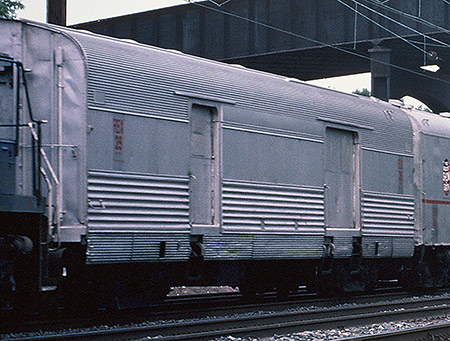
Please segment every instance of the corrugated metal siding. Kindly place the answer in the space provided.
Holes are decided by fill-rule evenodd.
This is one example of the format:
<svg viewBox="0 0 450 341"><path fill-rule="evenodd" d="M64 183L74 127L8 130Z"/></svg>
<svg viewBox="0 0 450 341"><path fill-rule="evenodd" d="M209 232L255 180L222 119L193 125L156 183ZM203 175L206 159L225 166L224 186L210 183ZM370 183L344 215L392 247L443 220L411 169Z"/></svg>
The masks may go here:
<svg viewBox="0 0 450 341"><path fill-rule="evenodd" d="M398 195L365 191L362 196L361 211L362 209L362 231L363 235L378 235L391 236L414 237L414 197L407 195Z"/></svg>
<svg viewBox="0 0 450 341"><path fill-rule="evenodd" d="M349 257L352 255L353 249L353 238L352 234L347 236L335 236L333 240L333 243L335 247L334 254L334 256L338 258L343 257Z"/></svg>
<svg viewBox="0 0 450 341"><path fill-rule="evenodd" d="M290 259L309 258L320 258L323 253L323 235L289 234L284 234L263 233L259 234L247 234L214 236L204 236L205 260L224 259L232 260L241 259L263 259L286 258Z"/></svg>
<svg viewBox="0 0 450 341"><path fill-rule="evenodd" d="M106 232L94 232L89 234L87 257L87 263L91 264L104 263L120 263L133 262L156 261L180 261L187 260L190 255L190 243L189 236L185 234L138 233ZM163 256L160 255L161 243L165 243L165 252Z"/></svg>
<svg viewBox="0 0 450 341"><path fill-rule="evenodd" d="M275 258L320 258L323 254L323 235L317 235L313 236L307 235L281 235L265 234L260 236L256 236L254 240L253 257L254 259Z"/></svg>
<svg viewBox="0 0 450 341"><path fill-rule="evenodd" d="M317 134L313 123L319 116L370 127L375 130L361 131L361 142L363 146L387 151L408 153L412 151L412 125L404 112L386 103L377 103L369 99L361 99L354 96L295 82L287 82L284 77L239 68L139 44L71 31L69 33L78 40L86 53L88 62L88 97L89 105L110 109L171 117L186 118L187 99L173 94L175 90L216 97L236 103L236 108L247 109L253 112L273 114L282 117L293 117L302 118L306 124L301 126L304 133ZM103 92L104 104L96 101L95 91ZM387 110L396 120L391 120L384 114Z"/></svg>
<svg viewBox="0 0 450 341"><path fill-rule="evenodd" d="M323 232L324 226L324 193L323 188L313 188L238 182L228 180L223 182L223 204L222 209L224 230L255 231L283 231L290 232L294 231L303 232L313 231L318 232Z"/></svg>
<svg viewBox="0 0 450 341"><path fill-rule="evenodd" d="M412 238L394 238L393 241L393 257L412 257L414 253L414 243Z"/></svg>
<svg viewBox="0 0 450 341"><path fill-rule="evenodd" d="M363 257L377 257L381 258L392 257L398 258L401 257L412 257L414 253L414 242L412 238L408 237L395 237L373 236L366 236L363 240Z"/></svg>
<svg viewBox="0 0 450 341"><path fill-rule="evenodd" d="M88 174L88 198L90 206L88 210L88 263L112 263L146 261L175 261L188 259L190 254L189 225L189 205L188 178L124 173L120 172L97 170L91 170ZM165 243L165 252L162 258L160 254L162 241Z"/></svg>
<svg viewBox="0 0 450 341"><path fill-rule="evenodd" d="M91 170L88 174L88 198L90 205L88 212L88 231L114 231L119 230L133 232L139 232L143 230L152 230L176 232L189 232L189 177L175 177L139 174L133 174L110 171Z"/></svg>

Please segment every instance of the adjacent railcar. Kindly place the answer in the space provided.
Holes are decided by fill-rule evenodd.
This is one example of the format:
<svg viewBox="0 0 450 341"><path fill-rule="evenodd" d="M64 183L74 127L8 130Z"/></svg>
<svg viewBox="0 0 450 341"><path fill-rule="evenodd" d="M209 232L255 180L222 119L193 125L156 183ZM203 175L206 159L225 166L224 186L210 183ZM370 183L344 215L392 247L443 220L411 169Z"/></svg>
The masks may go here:
<svg viewBox="0 0 450 341"><path fill-rule="evenodd" d="M237 285L247 296L273 289L283 295L301 285L328 293L372 289L379 278L401 278L406 285L444 285L447 281L449 233L448 171L450 120L436 115L415 112L379 101L315 87L296 80L190 56L129 41L28 21L0 20L0 263L2 307L27 302L39 292L57 290L72 307L80 294L123 306L142 304L165 295L172 285Z"/></svg>

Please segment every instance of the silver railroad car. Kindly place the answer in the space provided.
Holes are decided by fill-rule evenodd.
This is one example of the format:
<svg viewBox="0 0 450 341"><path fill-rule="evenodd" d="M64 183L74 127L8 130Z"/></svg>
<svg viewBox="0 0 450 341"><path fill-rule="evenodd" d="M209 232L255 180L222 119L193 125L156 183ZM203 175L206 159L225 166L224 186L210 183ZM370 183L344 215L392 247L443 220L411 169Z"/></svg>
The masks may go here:
<svg viewBox="0 0 450 341"><path fill-rule="evenodd" d="M371 289L379 278L396 276L400 272L413 283L414 264L424 264L426 246L450 244L445 223L449 211L439 187L443 180L432 177L441 171L446 157L440 148L449 145L449 119L412 111L383 102L308 85L301 81L216 62L133 42L29 21L0 20L0 171L2 175L0 191L0 249L11 251L0 253L3 283L32 283L33 290L41 291L61 288L67 299L75 297L81 287L108 293L126 305L134 301L130 297L164 295L172 285L204 284L237 286L248 295L275 289L282 295L302 284L327 292ZM29 286L18 284L19 297L31 296ZM18 266L28 258L34 264L32 272ZM18 296L11 287L1 292Z"/></svg>

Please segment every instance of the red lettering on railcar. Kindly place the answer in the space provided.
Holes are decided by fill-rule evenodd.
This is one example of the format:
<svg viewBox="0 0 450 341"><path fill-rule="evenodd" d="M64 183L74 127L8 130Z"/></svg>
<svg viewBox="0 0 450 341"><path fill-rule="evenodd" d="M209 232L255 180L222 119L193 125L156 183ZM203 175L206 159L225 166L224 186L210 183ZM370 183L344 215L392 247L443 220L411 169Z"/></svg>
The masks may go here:
<svg viewBox="0 0 450 341"><path fill-rule="evenodd" d="M124 121L123 119L113 118L113 123L114 143L114 148L115 154L121 154L123 149L123 143L124 125Z"/></svg>

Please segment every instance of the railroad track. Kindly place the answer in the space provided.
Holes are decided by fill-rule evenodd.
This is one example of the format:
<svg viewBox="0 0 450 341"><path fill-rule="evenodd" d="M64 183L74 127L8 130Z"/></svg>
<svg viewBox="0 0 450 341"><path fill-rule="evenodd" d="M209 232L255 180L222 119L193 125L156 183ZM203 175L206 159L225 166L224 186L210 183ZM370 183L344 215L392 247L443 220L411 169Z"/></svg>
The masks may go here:
<svg viewBox="0 0 450 341"><path fill-rule="evenodd" d="M294 311L292 302L291 308L287 308L290 302L261 306L264 310L257 310L257 305L247 306L247 313L239 316L231 315L212 318L201 318L189 320L154 322L118 327L103 327L87 330L72 332L65 331L60 333L49 332L38 336L20 336L9 338L13 340L51 340L60 339L93 340L151 339L166 340L191 340L210 339L224 335L241 336L270 336L276 333L278 334L298 332L306 330L325 329L403 320L450 313L450 298L439 296L416 299L388 300L381 303L363 303L356 305L344 305L330 308L316 307L310 307ZM370 300L375 298L360 297L360 300L366 299ZM318 304L322 304L319 299Z"/></svg>
<svg viewBox="0 0 450 341"><path fill-rule="evenodd" d="M296 308L300 305L305 306L327 306L347 303L350 298L319 298L314 294L303 292L293 294L287 300L279 301L274 293L260 296L257 301L252 304L243 301L242 295L238 292L230 293L222 293L169 296L163 303L143 309L120 310L116 312L103 310L90 312L87 317L66 315L62 310L51 316L27 316L26 318L6 315L0 321L0 334L15 333L33 332L37 330L47 331L63 329L80 328L91 328L97 325L124 325L131 321L138 323L149 321L186 319L207 317L211 315L222 316L244 313L251 311L279 311ZM351 301L357 304L375 302L381 299L389 300L408 297L407 293L399 291L399 288L380 288L376 294L352 297Z"/></svg>
<svg viewBox="0 0 450 341"><path fill-rule="evenodd" d="M341 341L355 341L378 340L401 341L407 340L411 341L416 340L450 340L450 323L443 323L439 324L396 331L382 333L375 335L368 335L352 337L341 339Z"/></svg>

